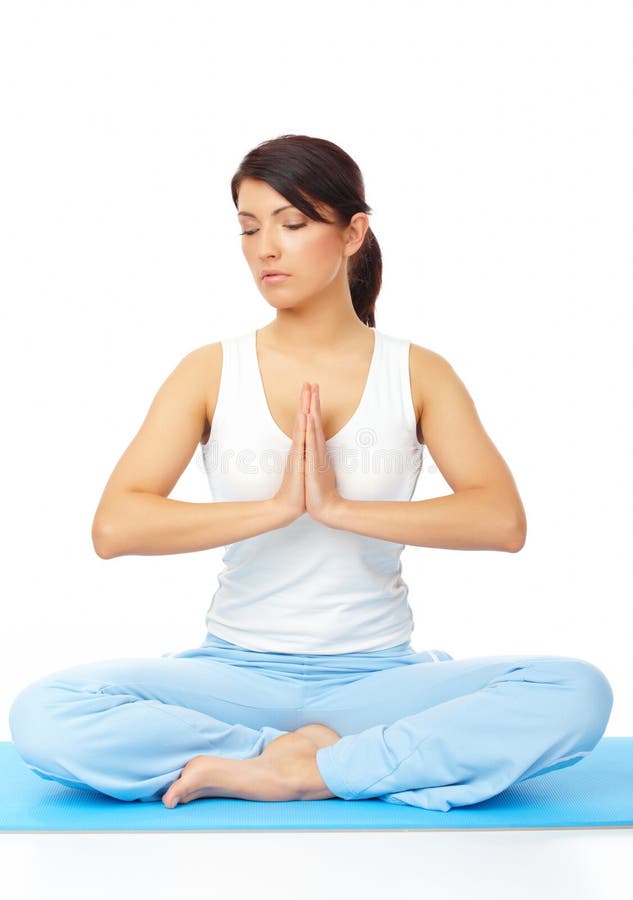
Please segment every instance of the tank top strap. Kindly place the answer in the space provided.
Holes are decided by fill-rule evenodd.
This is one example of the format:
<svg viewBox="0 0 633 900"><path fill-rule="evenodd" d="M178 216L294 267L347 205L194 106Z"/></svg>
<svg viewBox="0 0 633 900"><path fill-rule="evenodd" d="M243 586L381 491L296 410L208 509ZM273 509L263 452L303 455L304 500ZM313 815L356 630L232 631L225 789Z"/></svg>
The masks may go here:
<svg viewBox="0 0 633 900"><path fill-rule="evenodd" d="M379 353L375 369L373 389L369 395L373 403L372 416L374 421L380 421L387 417L394 425L402 424L415 439L417 426L411 388L409 369L410 341L380 331L380 341L376 348Z"/></svg>
<svg viewBox="0 0 633 900"><path fill-rule="evenodd" d="M236 354L234 337L225 337L221 340L222 352L222 360L219 387L213 416L212 433L217 431L225 419L227 412L233 405L238 388L236 376Z"/></svg>
<svg viewBox="0 0 633 900"><path fill-rule="evenodd" d="M245 389L249 374L245 370L245 355L243 347L245 335L226 336L221 340L222 350L222 361L220 379L212 426L212 433L226 432L237 409L241 408L248 393Z"/></svg>
<svg viewBox="0 0 633 900"><path fill-rule="evenodd" d="M399 393L402 412L405 422L407 422L412 432L413 444L418 445L417 437L417 427L416 412L413 399L409 360L410 356L411 340L400 338L393 338L395 345L394 351L398 359L399 381Z"/></svg>

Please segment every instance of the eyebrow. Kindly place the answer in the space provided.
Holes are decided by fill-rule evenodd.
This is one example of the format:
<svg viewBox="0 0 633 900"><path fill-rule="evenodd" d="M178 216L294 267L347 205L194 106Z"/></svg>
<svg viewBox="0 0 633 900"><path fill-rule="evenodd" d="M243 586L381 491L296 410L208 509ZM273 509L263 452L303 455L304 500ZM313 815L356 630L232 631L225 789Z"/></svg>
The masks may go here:
<svg viewBox="0 0 633 900"><path fill-rule="evenodd" d="M270 214L273 216L286 209L291 208L295 208L290 204L279 208L275 210ZM237 216L244 216L251 217L256 219L257 217L253 214L249 212L245 211L238 211Z"/></svg>

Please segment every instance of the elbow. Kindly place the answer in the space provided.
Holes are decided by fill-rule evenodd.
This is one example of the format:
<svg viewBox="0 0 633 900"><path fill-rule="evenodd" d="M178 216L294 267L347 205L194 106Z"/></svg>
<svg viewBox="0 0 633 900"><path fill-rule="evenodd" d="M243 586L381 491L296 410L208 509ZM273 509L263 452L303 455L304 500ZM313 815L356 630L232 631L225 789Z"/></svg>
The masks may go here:
<svg viewBox="0 0 633 900"><path fill-rule="evenodd" d="M508 552L517 553L524 547L527 534L527 525L525 515L522 513L513 523L507 534L504 549Z"/></svg>
<svg viewBox="0 0 633 900"><path fill-rule="evenodd" d="M109 531L100 523L93 523L91 536L94 549L96 553L100 558L105 560L114 558L117 554L113 551L112 544L108 537Z"/></svg>

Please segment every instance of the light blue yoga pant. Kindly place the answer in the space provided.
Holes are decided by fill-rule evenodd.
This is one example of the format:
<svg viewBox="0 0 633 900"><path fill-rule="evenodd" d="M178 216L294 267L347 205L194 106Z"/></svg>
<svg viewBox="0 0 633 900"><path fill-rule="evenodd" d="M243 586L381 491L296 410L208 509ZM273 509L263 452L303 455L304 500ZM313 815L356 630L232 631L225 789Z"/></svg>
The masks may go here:
<svg viewBox="0 0 633 900"><path fill-rule="evenodd" d="M370 798L440 811L485 800L517 782L580 762L596 745L605 731L614 700L610 683L601 670L583 659L548 656L500 656L454 660L446 651L414 651L408 642L383 651L328 655L273 653L247 650L209 634L200 647L155 658L124 658L83 664L54 673L27 686L15 697L8 716L15 749L37 775L76 788L93 789L122 800L159 800L190 759L199 754L241 759L257 757L274 738L307 724L321 723L339 732L341 740L317 751L316 760L323 780L333 794L347 800Z"/></svg>

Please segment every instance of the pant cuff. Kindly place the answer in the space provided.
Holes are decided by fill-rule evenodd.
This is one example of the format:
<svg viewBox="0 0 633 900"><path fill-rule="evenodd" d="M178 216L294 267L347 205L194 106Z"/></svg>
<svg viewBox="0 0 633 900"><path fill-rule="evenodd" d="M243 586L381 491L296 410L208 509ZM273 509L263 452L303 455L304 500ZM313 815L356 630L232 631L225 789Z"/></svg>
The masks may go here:
<svg viewBox="0 0 633 900"><path fill-rule="evenodd" d="M337 770L336 763L333 758L333 746L328 746L317 750L316 759L318 769L327 788L339 798L347 800L352 800L356 799L354 791L350 789Z"/></svg>

